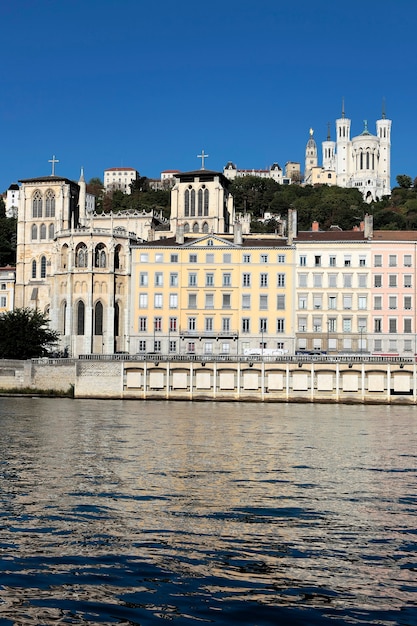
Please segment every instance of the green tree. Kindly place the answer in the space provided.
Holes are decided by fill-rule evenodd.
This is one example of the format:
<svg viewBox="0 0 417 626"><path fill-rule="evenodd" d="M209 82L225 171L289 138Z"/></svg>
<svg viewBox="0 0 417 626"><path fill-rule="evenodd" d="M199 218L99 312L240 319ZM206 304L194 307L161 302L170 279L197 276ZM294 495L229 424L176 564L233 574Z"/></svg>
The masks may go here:
<svg viewBox="0 0 417 626"><path fill-rule="evenodd" d="M18 308L14 310L6 312L0 315L0 358L7 359L16 359L23 360L45 356L58 341L58 333L47 326L49 321L46 315L37 310L26 308Z"/></svg>
<svg viewBox="0 0 417 626"><path fill-rule="evenodd" d="M403 174L399 174L401 175L397 175L396 179L398 186L402 188L409 189L412 185L412 179L410 176Z"/></svg>
<svg viewBox="0 0 417 626"><path fill-rule="evenodd" d="M15 265L16 259L17 222L15 218L0 217L0 266L11 265Z"/></svg>

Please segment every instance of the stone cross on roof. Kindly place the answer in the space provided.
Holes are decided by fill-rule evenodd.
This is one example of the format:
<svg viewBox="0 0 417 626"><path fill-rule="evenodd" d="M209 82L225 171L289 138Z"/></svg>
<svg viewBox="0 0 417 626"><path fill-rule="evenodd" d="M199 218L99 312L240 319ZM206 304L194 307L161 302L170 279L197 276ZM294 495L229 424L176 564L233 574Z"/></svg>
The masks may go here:
<svg viewBox="0 0 417 626"><path fill-rule="evenodd" d="M48 162L52 164L52 169L51 176L54 176L55 174L55 164L60 162L55 157L55 155L53 155L52 159L48 160Z"/></svg>
<svg viewBox="0 0 417 626"><path fill-rule="evenodd" d="M202 159L201 168L202 169L204 170L205 169L204 165L204 161L206 157L207 159L209 155L207 155L203 152L205 151L203 149L200 155L197 155L197 158L201 158Z"/></svg>

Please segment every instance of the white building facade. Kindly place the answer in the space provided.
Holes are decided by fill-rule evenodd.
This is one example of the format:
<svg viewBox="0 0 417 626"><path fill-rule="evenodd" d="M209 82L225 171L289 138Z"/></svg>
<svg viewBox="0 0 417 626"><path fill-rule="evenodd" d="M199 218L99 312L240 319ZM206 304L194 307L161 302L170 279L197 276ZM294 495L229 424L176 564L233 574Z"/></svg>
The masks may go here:
<svg viewBox="0 0 417 626"><path fill-rule="evenodd" d="M346 188L357 188L362 194L366 202L376 201L391 193L390 172L391 134L391 122L383 113L382 118L376 121L376 132L374 136L368 129L368 121L364 119L364 128L361 134L351 138L351 120L346 117L343 109L341 117L336 120L336 139L332 141L328 132L327 139L322 144L322 172L318 174L315 167L314 175L311 179L311 172L307 168L307 163L311 163L311 141L307 142L306 153L306 163L305 182L312 184L334 184Z"/></svg>

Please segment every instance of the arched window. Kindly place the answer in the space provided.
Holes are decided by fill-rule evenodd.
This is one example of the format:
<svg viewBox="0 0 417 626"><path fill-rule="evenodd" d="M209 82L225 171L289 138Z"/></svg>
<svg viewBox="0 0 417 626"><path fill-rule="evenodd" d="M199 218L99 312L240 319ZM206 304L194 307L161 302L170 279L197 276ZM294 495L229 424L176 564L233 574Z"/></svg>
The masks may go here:
<svg viewBox="0 0 417 626"><path fill-rule="evenodd" d="M88 264L88 260L87 249L86 245L83 243L79 243L76 249L76 267L82 268L86 268Z"/></svg>
<svg viewBox="0 0 417 626"><path fill-rule="evenodd" d="M85 306L83 301L78 302L77 311L77 335L84 335L85 330Z"/></svg>
<svg viewBox="0 0 417 626"><path fill-rule="evenodd" d="M37 240L37 233L38 235L37 225L35 224L33 224L31 228L31 237L32 241Z"/></svg>
<svg viewBox="0 0 417 626"><path fill-rule="evenodd" d="M193 226L193 233L197 233L199 232L199 228L198 223L194 223Z"/></svg>
<svg viewBox="0 0 417 626"><path fill-rule="evenodd" d="M106 254L105 247L103 243L101 243L96 246L95 251L95 267L100 268L105 268L106 266Z"/></svg>
<svg viewBox="0 0 417 626"><path fill-rule="evenodd" d="M66 333L66 318L67 304L64 300L61 306L61 322L60 327L61 325L61 331L64 336Z"/></svg>
<svg viewBox="0 0 417 626"><path fill-rule="evenodd" d="M54 239L54 224L50 223L48 229L48 235L49 239Z"/></svg>
<svg viewBox="0 0 417 626"><path fill-rule="evenodd" d="M203 214L203 189L199 189L198 192L198 208L197 212L199 217L201 217Z"/></svg>
<svg viewBox="0 0 417 626"><path fill-rule="evenodd" d="M39 190L36 190L33 195L32 200L32 216L33 218L42 217L42 196Z"/></svg>
<svg viewBox="0 0 417 626"><path fill-rule="evenodd" d="M205 222L203 223L202 232L204 233L208 233L209 231L209 227L207 222ZM209 245L213 245L211 244L213 243L209 244Z"/></svg>
<svg viewBox="0 0 417 626"><path fill-rule="evenodd" d="M118 303L116 303L114 309L114 336L117 337L120 335L119 329L120 317L120 311Z"/></svg>
<svg viewBox="0 0 417 626"><path fill-rule="evenodd" d="M55 195L53 191L49 189L46 193L45 198L45 217L55 217Z"/></svg>
<svg viewBox="0 0 417 626"><path fill-rule="evenodd" d="M185 222L187 223L184 223L184 233L188 233L190 230L190 228L189 223Z"/></svg>
<svg viewBox="0 0 417 626"><path fill-rule="evenodd" d="M37 265L36 260L33 260L32 263L32 279L34 279L36 278L37 270Z"/></svg>
<svg viewBox="0 0 417 626"><path fill-rule="evenodd" d="M192 189L191 192L191 201L190 212L190 216L195 216L196 212L196 194L194 189Z"/></svg>
<svg viewBox="0 0 417 626"><path fill-rule="evenodd" d="M66 244L64 244L61 249L61 267L62 269L66 269L68 265L68 245Z"/></svg>
<svg viewBox="0 0 417 626"><path fill-rule="evenodd" d="M209 214L209 191L206 187L206 189L204 189L204 216L208 216Z"/></svg>
<svg viewBox="0 0 417 626"><path fill-rule="evenodd" d="M46 262L47 264L46 258L47 257L43 256L41 258L41 278L45 278L46 276Z"/></svg>
<svg viewBox="0 0 417 626"><path fill-rule="evenodd" d="M41 224L40 229L40 238L41 240L45 240L46 238L46 226L45 224Z"/></svg>
<svg viewBox="0 0 417 626"><path fill-rule="evenodd" d="M101 302L97 302L95 306L94 315L94 333L96 336L99 335L103 335L103 306Z"/></svg>
<svg viewBox="0 0 417 626"><path fill-rule="evenodd" d="M121 245L117 245L115 249L114 256L114 268L116 269L120 269L121 267L121 257L120 259L121 253L121 249L122 251Z"/></svg>
<svg viewBox="0 0 417 626"><path fill-rule="evenodd" d="M189 216L190 212L190 191L188 188L186 191L185 189L184 200L184 216L187 217Z"/></svg>

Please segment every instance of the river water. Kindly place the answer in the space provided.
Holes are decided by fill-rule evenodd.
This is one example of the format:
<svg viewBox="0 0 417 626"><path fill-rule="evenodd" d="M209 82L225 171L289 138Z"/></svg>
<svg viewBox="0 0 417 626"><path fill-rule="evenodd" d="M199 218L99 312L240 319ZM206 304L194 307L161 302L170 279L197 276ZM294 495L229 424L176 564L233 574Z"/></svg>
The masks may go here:
<svg viewBox="0 0 417 626"><path fill-rule="evenodd" d="M250 625L417 624L417 408L411 407L114 401L90 401L59 399L0 399L0 518L0 625L101 624Z"/></svg>

